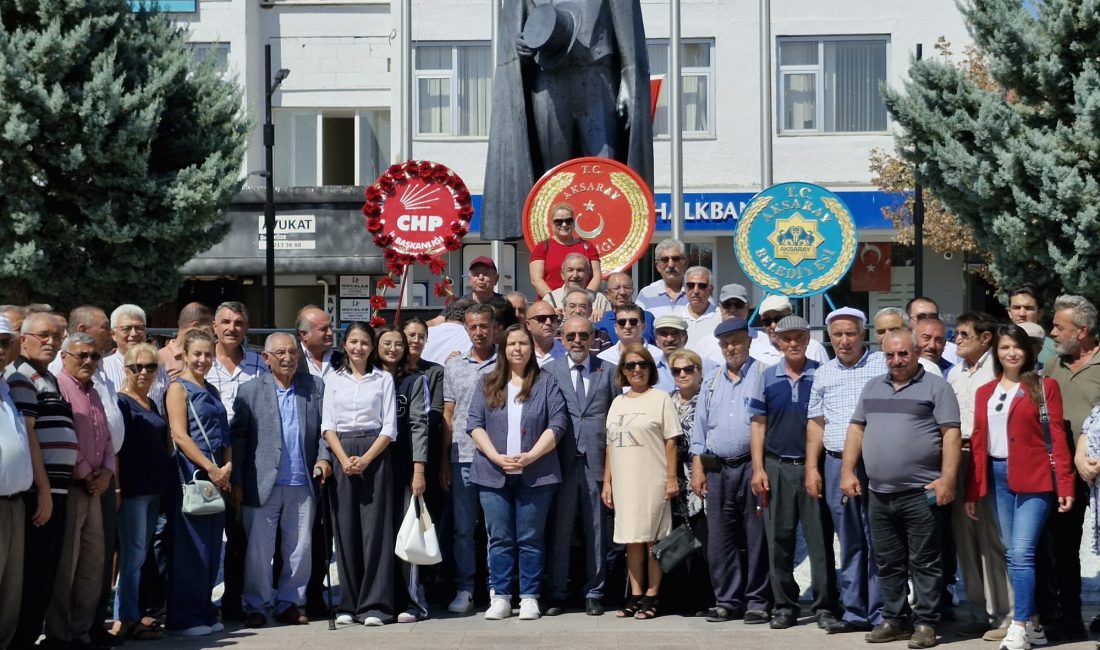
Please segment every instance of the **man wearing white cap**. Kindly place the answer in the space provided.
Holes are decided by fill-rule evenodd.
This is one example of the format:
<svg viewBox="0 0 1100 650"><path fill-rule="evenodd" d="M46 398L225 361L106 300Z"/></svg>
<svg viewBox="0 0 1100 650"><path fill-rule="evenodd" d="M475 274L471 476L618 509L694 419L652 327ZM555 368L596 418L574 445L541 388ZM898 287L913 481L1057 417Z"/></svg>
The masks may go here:
<svg viewBox="0 0 1100 650"><path fill-rule="evenodd" d="M779 349L775 333L775 325L783 318L793 313L793 307L788 297L780 295L769 295L761 303L758 310L759 314L758 319L763 326L763 331L752 331L753 338L750 348L750 356L766 365L773 365L779 362L783 356ZM806 350L806 357L821 364L828 360L828 354L823 345L811 337Z"/></svg>
<svg viewBox="0 0 1100 650"><path fill-rule="evenodd" d="M27 432L23 418L11 398L6 381L0 379L0 647L8 648L18 620L23 582L25 507L20 494L31 487L36 464L42 476L46 476L40 460L33 464ZM11 322L6 316L0 316L0 373L8 364L7 352L15 346Z"/></svg>
<svg viewBox="0 0 1100 650"><path fill-rule="evenodd" d="M810 391L806 440L806 490L810 497L824 500L840 542L839 596L844 612L841 619L825 628L828 634L868 631L882 621L882 604L870 534L867 501L862 495L844 499L839 486L843 451L849 423L863 389L870 379L886 373L887 367L883 355L872 355L864 346L866 331L866 316L858 309L843 307L828 314L825 321L836 357L818 368ZM865 495L867 487L866 472L860 460L855 469Z"/></svg>

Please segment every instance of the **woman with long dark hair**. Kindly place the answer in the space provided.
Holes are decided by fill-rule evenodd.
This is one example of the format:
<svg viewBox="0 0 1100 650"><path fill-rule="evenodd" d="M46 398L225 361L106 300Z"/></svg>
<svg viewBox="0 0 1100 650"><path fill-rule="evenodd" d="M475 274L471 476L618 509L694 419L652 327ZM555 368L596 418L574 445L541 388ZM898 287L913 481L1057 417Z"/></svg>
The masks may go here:
<svg viewBox="0 0 1100 650"><path fill-rule="evenodd" d="M412 499L423 496L426 486L425 472L428 453L428 417L430 406L426 377L410 362L408 341L403 331L392 325L386 325L376 330L377 344L373 355L374 363L392 376L395 386L397 410L396 414L397 436L390 448L390 459L393 474L395 526L399 528ZM426 618L428 611L420 593L417 566L402 561L400 570L395 577L395 609L398 623L413 623Z"/></svg>
<svg viewBox="0 0 1100 650"><path fill-rule="evenodd" d="M1052 509L1067 513L1073 505L1074 483L1063 420L1062 400L1058 382L1035 374L1036 356L1027 333L1017 325L1003 325L996 331L993 360L997 379L979 388L975 397L975 413L970 472L966 483L964 508L969 517L976 519L976 501L986 495L994 500L994 511L1005 548L1014 597L1014 615L1001 648L1019 650L1047 643L1035 609L1035 551L1039 536ZM1041 416L1045 409L1049 421L1045 425Z"/></svg>
<svg viewBox="0 0 1100 650"><path fill-rule="evenodd" d="M337 621L342 624L358 623L368 626L379 626L394 620L394 583L396 527L394 523L394 494L390 447L397 435L395 386L392 376L371 363L376 341L373 329L366 323L356 321L348 325L345 338L345 365L326 378L322 419L324 437L342 470L335 473L336 489L332 499L332 510L337 548L337 561L342 596Z"/></svg>
<svg viewBox="0 0 1100 650"><path fill-rule="evenodd" d="M495 367L474 388L466 426L477 448L470 470L471 482L479 486L481 503L489 536L489 566L493 597L485 619L496 620L510 617L512 587L518 563L520 601L520 620L532 620L540 617L538 601L542 582L545 543L544 532L548 510L561 474L555 447L568 426L568 413L562 392L552 375L540 371L535 360L533 339L524 326L516 324L506 329L502 355Z"/></svg>
<svg viewBox="0 0 1100 650"><path fill-rule="evenodd" d="M204 379L214 361L215 338L208 330L192 329L183 336L184 370L167 388L165 401L171 438L177 448L175 462L181 481L190 481L194 476L211 481L223 492L229 492L232 467L227 414L217 389ZM182 489L169 489L172 500L169 508L168 533L172 546L167 577L166 627L169 631L188 636L205 635L223 630L216 608L210 600L218 576L221 560L225 513L195 515L182 513Z"/></svg>
<svg viewBox="0 0 1100 650"><path fill-rule="evenodd" d="M429 395L428 437L429 441L426 474L429 478L424 495L432 515L437 518L442 515L443 495L442 487L437 479L432 481L430 477L438 477L443 450L442 435L443 410L444 406L443 389L444 370L442 365L423 359L422 354L428 341L429 329L425 321L418 317L412 317L403 321L402 328L408 343L409 363L425 376Z"/></svg>

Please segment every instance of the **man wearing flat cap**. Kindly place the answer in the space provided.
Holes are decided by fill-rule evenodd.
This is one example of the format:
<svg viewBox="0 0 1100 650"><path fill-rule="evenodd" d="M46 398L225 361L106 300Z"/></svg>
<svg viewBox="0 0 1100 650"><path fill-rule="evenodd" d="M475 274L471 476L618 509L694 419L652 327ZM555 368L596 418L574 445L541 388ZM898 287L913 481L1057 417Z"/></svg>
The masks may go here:
<svg viewBox="0 0 1100 650"><path fill-rule="evenodd" d="M760 365L749 357L749 327L744 319L736 317L719 322L714 333L724 354L723 368L705 375L697 403L691 435L690 451L693 457L692 490L705 499L708 534L707 552L710 576L716 604L707 614L707 621L724 622L741 618L748 624L760 624L769 621L772 600L764 526L751 485L750 419L749 402L760 381Z"/></svg>
<svg viewBox="0 0 1100 650"><path fill-rule="evenodd" d="M885 358L880 354L871 354L864 346L866 331L866 315L858 309L842 307L828 314L825 321L836 357L820 366L816 371L810 393L807 422L805 483L808 496L822 500L840 540L840 571L839 578L840 600L844 610L842 618L825 629L830 634L869 631L882 621L882 604L870 535L867 500L861 495L844 499L840 487L840 472L848 426L864 386L873 378L887 373ZM868 488L866 471L861 460L856 464L855 471L864 491Z"/></svg>
<svg viewBox="0 0 1100 650"><path fill-rule="evenodd" d="M825 628L835 622L836 578L832 541L832 527L818 501L807 494L805 483L807 408L812 383L819 363L806 357L809 340L809 325L803 318L791 315L775 323L774 334L784 357L777 363L766 367L749 406L752 416L752 434L753 492L767 503L764 519L771 557L771 580L776 609L770 625L774 629L789 628L798 622L800 589L793 576L797 527L801 522L811 563L812 609L819 627Z"/></svg>
<svg viewBox="0 0 1100 650"><path fill-rule="evenodd" d="M759 305L757 321L762 325L763 329L752 333L753 338L750 349L750 356L766 365L772 365L778 363L784 355L780 349L778 340L776 336L776 324L782 319L793 314L793 307L790 299L782 295L769 295ZM829 359L828 354L823 345L811 337L806 348L806 357L819 363L823 363Z"/></svg>

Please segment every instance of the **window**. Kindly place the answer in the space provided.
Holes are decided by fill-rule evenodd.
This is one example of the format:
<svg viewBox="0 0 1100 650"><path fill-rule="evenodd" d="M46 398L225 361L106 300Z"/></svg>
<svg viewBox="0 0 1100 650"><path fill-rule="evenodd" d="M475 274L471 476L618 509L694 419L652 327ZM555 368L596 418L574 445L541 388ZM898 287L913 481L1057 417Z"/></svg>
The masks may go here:
<svg viewBox="0 0 1100 650"><path fill-rule="evenodd" d="M887 130L887 112L878 87L886 80L888 40L884 37L853 37L828 40L812 38L788 38L779 40L779 84L778 88L779 128L781 132L811 132L824 133L847 132L881 132Z"/></svg>
<svg viewBox="0 0 1100 650"><path fill-rule="evenodd" d="M208 57L213 58L215 69L224 76L228 70L228 60L230 49L229 44L225 43L195 42L191 42L192 57L195 62L200 64L206 61Z"/></svg>
<svg viewBox="0 0 1100 650"><path fill-rule="evenodd" d="M492 77L491 50L489 45L420 45L414 47L414 107L416 131L417 136L465 136L484 137L488 136Z"/></svg>
<svg viewBox="0 0 1100 650"><path fill-rule="evenodd" d="M366 109L358 111L274 111L273 118L275 129L274 162L274 177L277 186L366 185L372 184L388 165L390 156L390 115L388 109Z"/></svg>
<svg viewBox="0 0 1100 650"><path fill-rule="evenodd" d="M709 41L685 41L681 45L682 112L681 116L682 132L687 135L712 135L712 130L710 117L712 113L713 79L712 54L713 43ZM668 74L670 67L670 49L667 41L648 41L647 46L651 76L662 75L666 78L662 83L653 125L654 135L668 137L669 133L669 97Z"/></svg>

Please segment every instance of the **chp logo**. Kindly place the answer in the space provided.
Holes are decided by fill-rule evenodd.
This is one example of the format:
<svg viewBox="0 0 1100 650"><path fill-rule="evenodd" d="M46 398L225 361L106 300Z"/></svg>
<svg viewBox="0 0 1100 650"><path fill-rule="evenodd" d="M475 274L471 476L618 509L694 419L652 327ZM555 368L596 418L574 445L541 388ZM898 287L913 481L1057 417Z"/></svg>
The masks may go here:
<svg viewBox="0 0 1100 650"><path fill-rule="evenodd" d="M655 207L653 195L649 188L633 170L618 161L596 157L584 157L566 161L547 172L533 187L525 203L523 224L525 241L532 252L549 239L552 232L552 208L559 203L566 203L574 209L576 234L593 245L600 254L602 275L606 276L629 267L642 255L649 243L655 228Z"/></svg>
<svg viewBox="0 0 1100 650"><path fill-rule="evenodd" d="M854 261L857 242L855 224L845 204L832 192L813 184L792 181L770 187L753 197L737 224L734 247L737 260L752 282L769 292L795 297L806 297L825 292L841 280Z"/></svg>

